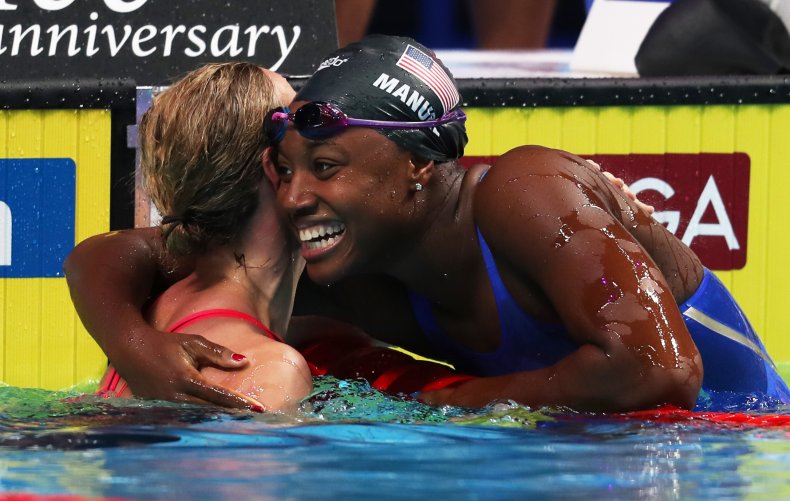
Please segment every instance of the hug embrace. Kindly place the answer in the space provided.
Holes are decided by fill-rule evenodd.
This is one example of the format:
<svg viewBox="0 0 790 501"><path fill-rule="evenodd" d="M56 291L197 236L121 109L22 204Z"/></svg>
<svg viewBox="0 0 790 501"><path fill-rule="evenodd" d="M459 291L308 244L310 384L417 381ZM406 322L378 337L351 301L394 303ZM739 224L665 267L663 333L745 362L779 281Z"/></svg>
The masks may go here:
<svg viewBox="0 0 790 501"><path fill-rule="evenodd" d="M769 402L790 403L790 392L737 303L716 276L630 194L591 163L568 152L528 145L503 153L492 166L463 167L458 163L467 142L464 114L452 75L431 50L408 38L374 35L333 52L294 97L282 77L259 70L267 82L221 83L232 92L159 106L174 115L152 128L150 164L162 166L145 174L151 188L170 174L172 187L152 196L165 217L161 226L92 237L76 247L66 263L67 279L81 319L136 396L269 409L287 408L309 392L309 382L289 387L296 378L306 379L304 367L331 372L331 358L353 366L353 353L377 353L383 364L376 377L394 371L378 344L396 345L423 356L452 364L460 377L434 373L411 389L427 404L479 407L504 399L530 406L560 406L580 410L627 411L667 405L690 409L718 394L748 393ZM271 329L298 351L281 348L263 368L253 351ZM169 334L162 332L184 317L208 310L234 310L244 317L208 317ZM279 93L275 100L252 96L254 85ZM181 150L194 137L203 142L189 154ZM236 373L251 386L223 380ZM225 205L236 197L245 192L242 206ZM233 345L228 333L250 340ZM267 403L265 395L279 392L281 396ZM247 136L236 143L229 140L236 133ZM215 104L225 111L208 117ZM430 386L431 380L447 380L449 384ZM242 111L253 99L258 109ZM156 136L167 128L174 136Z"/></svg>

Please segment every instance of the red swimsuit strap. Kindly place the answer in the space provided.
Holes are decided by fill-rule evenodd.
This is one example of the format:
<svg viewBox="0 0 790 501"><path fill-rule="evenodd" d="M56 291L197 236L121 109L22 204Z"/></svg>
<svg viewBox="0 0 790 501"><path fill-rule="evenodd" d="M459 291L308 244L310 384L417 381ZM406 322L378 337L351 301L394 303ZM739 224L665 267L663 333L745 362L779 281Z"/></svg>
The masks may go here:
<svg viewBox="0 0 790 501"><path fill-rule="evenodd" d="M240 319L262 330L269 338L281 342L285 342L278 335L273 332L256 318L246 313L237 310L225 309L210 309L197 312L184 317L167 329L168 332L178 332L186 327L204 319L215 318L235 318Z"/></svg>
<svg viewBox="0 0 790 501"><path fill-rule="evenodd" d="M235 318L243 320L263 331L266 336L273 340L280 342L284 342L280 337L254 317L248 314L236 310L226 309L210 309L191 314L181 319L170 327L167 332L177 332L182 329L199 321L210 318ZM107 397L109 392L120 392L124 390L126 386L125 382L118 387L121 379L114 367L110 366L110 373L107 375L105 385L98 390L96 394Z"/></svg>

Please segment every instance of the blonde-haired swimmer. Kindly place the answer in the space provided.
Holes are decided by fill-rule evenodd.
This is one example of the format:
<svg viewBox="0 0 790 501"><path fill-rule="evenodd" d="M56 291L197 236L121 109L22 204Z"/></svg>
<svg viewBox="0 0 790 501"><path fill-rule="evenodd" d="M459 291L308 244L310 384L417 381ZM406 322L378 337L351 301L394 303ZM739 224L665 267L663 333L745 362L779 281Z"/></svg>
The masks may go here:
<svg viewBox="0 0 790 501"><path fill-rule="evenodd" d="M444 389L423 392L421 398L428 403L478 407L503 398L531 406L562 406L582 410L623 411L661 406L694 407L701 391L743 393L768 401L790 401L790 393L733 297L691 250L627 196L590 163L567 152L535 146L521 146L501 155L494 165L465 169L458 163L467 141L459 94L451 74L430 49L404 37L372 36L332 53L300 90L290 109L272 110L264 126L274 146L266 168L277 181L277 201L301 241L307 274L314 284L300 283L295 313L319 313L350 321L374 337L428 357L447 361L473 378ZM104 287L69 279L81 313L92 321L91 333L111 350L132 353L135 367L144 367L145 351L133 352L119 332L137 328L146 340L156 335L125 307L146 292L148 278L134 278L141 269L146 277L161 276L155 253L148 249ZM70 265L83 270L90 261L116 259L121 250L76 248ZM119 326L101 319L100 309L106 305L127 315ZM141 236L129 235L126 248L137 246ZM161 395L174 390L158 388Z"/></svg>
<svg viewBox="0 0 790 501"><path fill-rule="evenodd" d="M261 128L262 118L268 111L291 101L294 91L282 76L249 63L205 64L158 94L140 122L140 152L144 187L163 217L157 237L162 239L165 259L188 259L195 265L192 272L167 288L146 309L146 317L153 327L173 333L191 333L233 349L236 360L249 362L233 371L222 371L208 364L200 369L204 379L234 392L257 410L292 411L312 389L311 375L303 356L280 340L274 332L285 332L290 318L295 288L304 265L294 238L284 231L275 204L275 193L263 170L263 157L267 145ZM109 356L127 378L131 388L111 365L99 387L103 395L130 396L137 387L137 372L124 370L123 358ZM164 356L151 359L150 364L171 364ZM169 398L183 401L185 395L175 394Z"/></svg>

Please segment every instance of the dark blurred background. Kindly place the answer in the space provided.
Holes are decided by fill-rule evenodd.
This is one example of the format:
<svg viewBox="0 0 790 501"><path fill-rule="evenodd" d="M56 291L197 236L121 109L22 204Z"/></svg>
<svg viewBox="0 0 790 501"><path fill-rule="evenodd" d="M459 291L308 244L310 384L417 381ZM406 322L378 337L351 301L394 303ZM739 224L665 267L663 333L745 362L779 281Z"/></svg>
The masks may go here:
<svg viewBox="0 0 790 501"><path fill-rule="evenodd" d="M362 0L337 0L339 37L341 46L356 40L368 33L378 33L409 36L434 49L469 49L473 48L502 49L573 48L586 18L586 0Z"/></svg>

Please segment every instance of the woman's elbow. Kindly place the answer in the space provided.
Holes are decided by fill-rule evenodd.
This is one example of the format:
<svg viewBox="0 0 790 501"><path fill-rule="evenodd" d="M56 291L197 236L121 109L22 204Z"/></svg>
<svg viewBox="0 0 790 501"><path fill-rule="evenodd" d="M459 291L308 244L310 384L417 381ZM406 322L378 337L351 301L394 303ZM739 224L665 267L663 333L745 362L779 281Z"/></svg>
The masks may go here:
<svg viewBox="0 0 790 501"><path fill-rule="evenodd" d="M697 352L694 357L685 362L678 369L670 369L671 393L673 401L667 403L685 409L691 409L695 406L702 385L703 377L703 366L700 355Z"/></svg>
<svg viewBox="0 0 790 501"><path fill-rule="evenodd" d="M672 406L684 409L692 409L695 405L702 383L702 365L699 355L693 358L671 367L659 366L654 366L644 372L641 384L631 392L630 402L623 402L628 410L637 410L667 406Z"/></svg>

